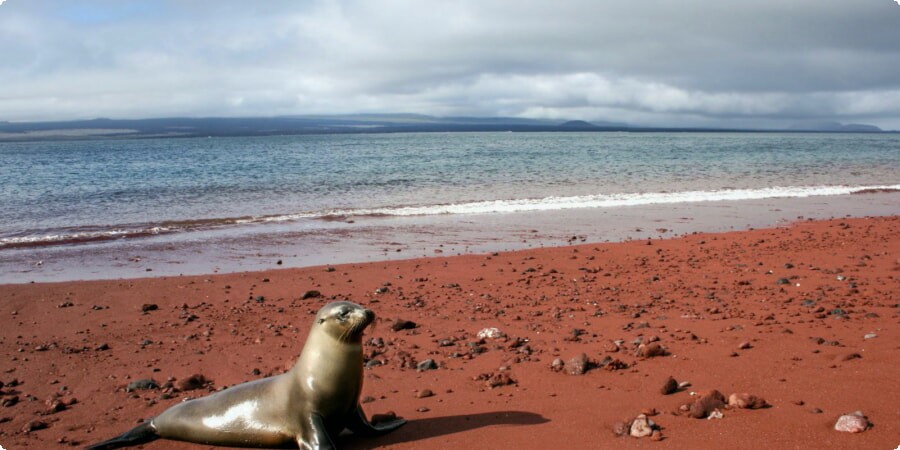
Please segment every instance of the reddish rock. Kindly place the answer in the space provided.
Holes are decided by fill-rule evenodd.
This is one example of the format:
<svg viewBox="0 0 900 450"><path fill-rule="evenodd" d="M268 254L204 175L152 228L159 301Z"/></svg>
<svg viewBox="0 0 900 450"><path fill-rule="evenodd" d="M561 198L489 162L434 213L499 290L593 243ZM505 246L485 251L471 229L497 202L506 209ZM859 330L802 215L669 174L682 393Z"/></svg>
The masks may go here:
<svg viewBox="0 0 900 450"><path fill-rule="evenodd" d="M846 353L848 354L843 354L838 356L838 361L848 361L862 358L861 354L857 353Z"/></svg>
<svg viewBox="0 0 900 450"><path fill-rule="evenodd" d="M581 353L581 354L569 360L565 365L566 370L569 375L581 375L585 373L588 369L589 361L587 356L585 353Z"/></svg>
<svg viewBox="0 0 900 450"><path fill-rule="evenodd" d="M604 369L608 371L612 371L624 369L628 368L629 366L628 364L618 359L613 359L613 360L606 362L603 366Z"/></svg>
<svg viewBox="0 0 900 450"><path fill-rule="evenodd" d="M34 420L29 422L22 428L22 432L26 434L30 433L34 431L42 430L48 428L49 425L46 422Z"/></svg>
<svg viewBox="0 0 900 450"><path fill-rule="evenodd" d="M728 406L733 408L748 409L757 409L767 407L768 403L763 399L754 395L746 393L732 393L728 399Z"/></svg>
<svg viewBox="0 0 900 450"><path fill-rule="evenodd" d="M57 399L53 400L49 400L45 402L48 407L46 411L47 414L51 414L65 410L67 406L63 401Z"/></svg>
<svg viewBox="0 0 900 450"><path fill-rule="evenodd" d="M659 356L663 356L667 354L666 350L657 342L646 344L642 344L637 348L636 356L643 358L649 358Z"/></svg>
<svg viewBox="0 0 900 450"><path fill-rule="evenodd" d="M724 396L717 390L698 393L696 400L689 406L689 416L695 418L704 418L717 409L723 409L726 405Z"/></svg>
<svg viewBox="0 0 900 450"><path fill-rule="evenodd" d="M516 383L507 372L502 372L495 374L483 374L475 378L485 380L485 384L492 389L498 387L514 384Z"/></svg>
<svg viewBox="0 0 900 450"><path fill-rule="evenodd" d="M416 395L416 398L426 398L434 396L434 393L429 389L425 389L418 391Z"/></svg>

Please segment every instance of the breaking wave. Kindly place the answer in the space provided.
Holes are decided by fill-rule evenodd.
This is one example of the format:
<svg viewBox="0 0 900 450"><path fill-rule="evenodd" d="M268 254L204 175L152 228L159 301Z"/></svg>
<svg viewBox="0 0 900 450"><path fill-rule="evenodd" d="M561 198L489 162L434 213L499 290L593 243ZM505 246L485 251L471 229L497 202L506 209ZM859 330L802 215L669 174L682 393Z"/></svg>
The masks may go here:
<svg viewBox="0 0 900 450"><path fill-rule="evenodd" d="M346 209L271 215L174 221L164 221L159 223L80 227L17 232L0 237L0 249L62 245L145 237L173 233L207 230L233 226L286 222L308 219L327 221L349 221L355 218L380 218L405 216L484 214L547 211L588 208L607 208L661 204L753 200L776 198L796 198L892 192L900 192L900 184L894 185L862 186L796 186L749 189L727 189L703 191L603 194L576 196L552 196L543 198L478 201L431 205Z"/></svg>

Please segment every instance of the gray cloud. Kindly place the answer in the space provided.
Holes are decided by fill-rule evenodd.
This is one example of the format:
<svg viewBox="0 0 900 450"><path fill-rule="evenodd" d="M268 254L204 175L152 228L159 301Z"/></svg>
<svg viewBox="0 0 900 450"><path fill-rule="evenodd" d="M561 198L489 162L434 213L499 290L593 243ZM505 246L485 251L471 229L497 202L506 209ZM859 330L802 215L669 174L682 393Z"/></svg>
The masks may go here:
<svg viewBox="0 0 900 450"><path fill-rule="evenodd" d="M779 126L806 120L872 123L887 128L900 129L900 7L892 0L844 1L840 0L746 1L711 2L647 0L640 2L590 1L536 2L476 0L447 2L393 1L289 1L249 2L100 0L64 3L36 0L10 0L0 6L0 120L46 120L100 117L227 116L368 112L411 112L441 115L498 115L624 121L648 125Z"/></svg>

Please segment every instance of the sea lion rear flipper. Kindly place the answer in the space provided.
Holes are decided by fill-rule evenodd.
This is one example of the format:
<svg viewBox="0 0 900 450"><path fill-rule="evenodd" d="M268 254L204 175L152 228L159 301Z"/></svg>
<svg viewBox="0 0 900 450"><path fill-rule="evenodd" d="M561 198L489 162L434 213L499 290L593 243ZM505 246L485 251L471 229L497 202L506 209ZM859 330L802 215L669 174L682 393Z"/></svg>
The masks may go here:
<svg viewBox="0 0 900 450"><path fill-rule="evenodd" d="M361 407L358 404L354 411L350 414L346 421L346 427L355 433L365 436L374 436L384 434L394 430L405 424L407 420L400 418L392 417L384 421L380 421L376 424L371 423L366 417Z"/></svg>
<svg viewBox="0 0 900 450"><path fill-rule="evenodd" d="M322 417L316 414L312 414L301 435L297 436L297 444L300 449L323 450L333 450L336 448L329 436Z"/></svg>
<svg viewBox="0 0 900 450"><path fill-rule="evenodd" d="M150 421L146 421L136 427L116 437L102 442L85 447L85 450L107 450L137 445L150 442L160 437Z"/></svg>

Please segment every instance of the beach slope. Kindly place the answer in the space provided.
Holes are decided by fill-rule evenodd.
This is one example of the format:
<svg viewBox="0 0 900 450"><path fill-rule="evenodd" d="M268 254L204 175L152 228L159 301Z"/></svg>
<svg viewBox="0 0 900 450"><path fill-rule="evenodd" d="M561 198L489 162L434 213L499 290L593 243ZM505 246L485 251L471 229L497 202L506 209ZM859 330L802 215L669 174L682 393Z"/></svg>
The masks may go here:
<svg viewBox="0 0 900 450"><path fill-rule="evenodd" d="M379 319L365 337L366 369L363 406L369 415L391 411L410 420L402 429L374 440L347 435L338 438L340 448L636 448L652 444L667 448L894 448L900 444L900 329L900 216L800 222L787 227L607 244L585 244L535 250L218 275L0 286L1 381L0 442L5 448L63 448L101 441L126 430L183 399L287 370L298 356L316 310L333 299L347 299L374 309ZM760 409L689 406L708 391L756 395ZM658 442L613 433L643 412L658 426ZM859 410L872 424L861 434L834 431L839 416ZM191 444L157 441L143 448L210 448ZM688 384L665 396L661 391L669 377ZM159 388L139 389L135 381L152 379Z"/></svg>

